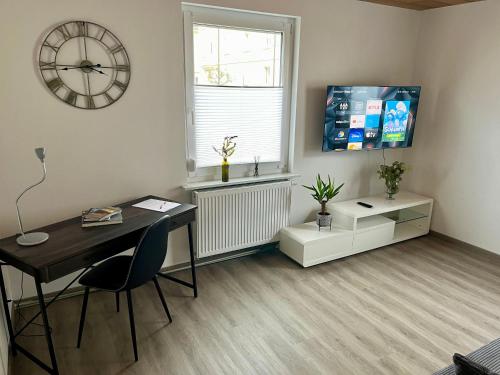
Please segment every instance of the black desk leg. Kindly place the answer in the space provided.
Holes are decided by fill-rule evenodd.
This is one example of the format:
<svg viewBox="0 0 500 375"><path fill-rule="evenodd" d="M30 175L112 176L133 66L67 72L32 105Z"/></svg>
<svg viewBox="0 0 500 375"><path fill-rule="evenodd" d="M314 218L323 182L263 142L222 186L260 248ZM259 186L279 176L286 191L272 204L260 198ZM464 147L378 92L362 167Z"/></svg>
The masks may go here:
<svg viewBox="0 0 500 375"><path fill-rule="evenodd" d="M37 274L35 277L35 281L38 299L43 320L45 332L46 339L51 360L52 366L52 374L59 374L55 352L52 340L50 328L42 289L40 280Z"/></svg>
<svg viewBox="0 0 500 375"><path fill-rule="evenodd" d="M194 293L194 297L196 298L198 296L197 287L196 273L194 255L194 250L192 232L192 224L188 222L188 238L189 242L190 258L191 267L192 281Z"/></svg>
<svg viewBox="0 0 500 375"><path fill-rule="evenodd" d="M14 332L13 330L11 318L9 310L6 292L3 274L2 266L0 266L0 287L5 316L7 322L8 330L10 341L10 345L13 357L17 355Z"/></svg>

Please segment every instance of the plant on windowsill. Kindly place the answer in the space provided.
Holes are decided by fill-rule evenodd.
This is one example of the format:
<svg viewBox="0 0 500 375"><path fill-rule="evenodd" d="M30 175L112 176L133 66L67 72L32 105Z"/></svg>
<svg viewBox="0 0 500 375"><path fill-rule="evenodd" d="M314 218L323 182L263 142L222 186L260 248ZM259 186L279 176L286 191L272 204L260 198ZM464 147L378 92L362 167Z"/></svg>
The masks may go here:
<svg viewBox="0 0 500 375"><path fill-rule="evenodd" d="M233 155L235 151L236 144L233 140L238 136L226 136L223 141L222 147L218 150L214 145L213 148L223 159L221 167L221 172L222 182L229 182L229 165L228 158Z"/></svg>
<svg viewBox="0 0 500 375"><path fill-rule="evenodd" d="M394 195L399 192L399 185L402 179L402 176L408 168L404 162L395 161L390 165L380 165L378 172L379 178L385 180L387 199L390 200L395 200Z"/></svg>
<svg viewBox="0 0 500 375"><path fill-rule="evenodd" d="M307 189L311 190L313 192L311 195L316 201L320 203L321 207L321 211L317 215L317 219L316 221L320 231L322 227L330 227L331 230L332 217L331 214L326 211L326 204L337 195L339 194L340 190L344 185L344 182L339 186L335 188L334 181L331 180L330 176L328 176L328 181L323 181L319 173L316 179L316 185L308 186L302 185Z"/></svg>

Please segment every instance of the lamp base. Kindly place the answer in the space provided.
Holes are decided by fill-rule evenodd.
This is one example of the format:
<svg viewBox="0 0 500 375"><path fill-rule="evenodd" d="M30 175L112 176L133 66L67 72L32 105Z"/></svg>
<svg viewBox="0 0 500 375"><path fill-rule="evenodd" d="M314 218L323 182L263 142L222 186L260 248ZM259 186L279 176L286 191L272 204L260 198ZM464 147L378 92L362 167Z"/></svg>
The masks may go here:
<svg viewBox="0 0 500 375"><path fill-rule="evenodd" d="M16 240L19 245L24 246L33 246L41 244L47 241L49 237L50 236L46 233L42 232L35 232L31 233L26 233L23 235L19 236Z"/></svg>

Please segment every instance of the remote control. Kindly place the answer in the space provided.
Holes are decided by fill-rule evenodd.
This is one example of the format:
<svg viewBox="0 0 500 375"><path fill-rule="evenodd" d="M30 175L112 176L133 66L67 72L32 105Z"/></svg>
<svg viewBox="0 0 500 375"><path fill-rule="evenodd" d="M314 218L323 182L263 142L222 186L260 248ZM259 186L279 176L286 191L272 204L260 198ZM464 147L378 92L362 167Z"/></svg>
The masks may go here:
<svg viewBox="0 0 500 375"><path fill-rule="evenodd" d="M367 203L361 202L357 202L357 204L367 208L373 208L373 206Z"/></svg>

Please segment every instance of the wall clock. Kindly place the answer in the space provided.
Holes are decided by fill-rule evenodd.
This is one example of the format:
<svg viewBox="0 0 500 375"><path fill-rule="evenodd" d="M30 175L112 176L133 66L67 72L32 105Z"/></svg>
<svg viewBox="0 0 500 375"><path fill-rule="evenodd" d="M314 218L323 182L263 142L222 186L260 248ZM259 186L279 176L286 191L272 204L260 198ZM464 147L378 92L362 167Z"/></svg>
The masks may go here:
<svg viewBox="0 0 500 375"><path fill-rule="evenodd" d="M116 36L106 28L92 22L80 21L73 21L58 25L47 35L40 48L38 64L42 78L49 90L60 99L71 106L84 109L97 109L106 107L117 101L127 89L131 75L129 58L124 46Z"/></svg>

